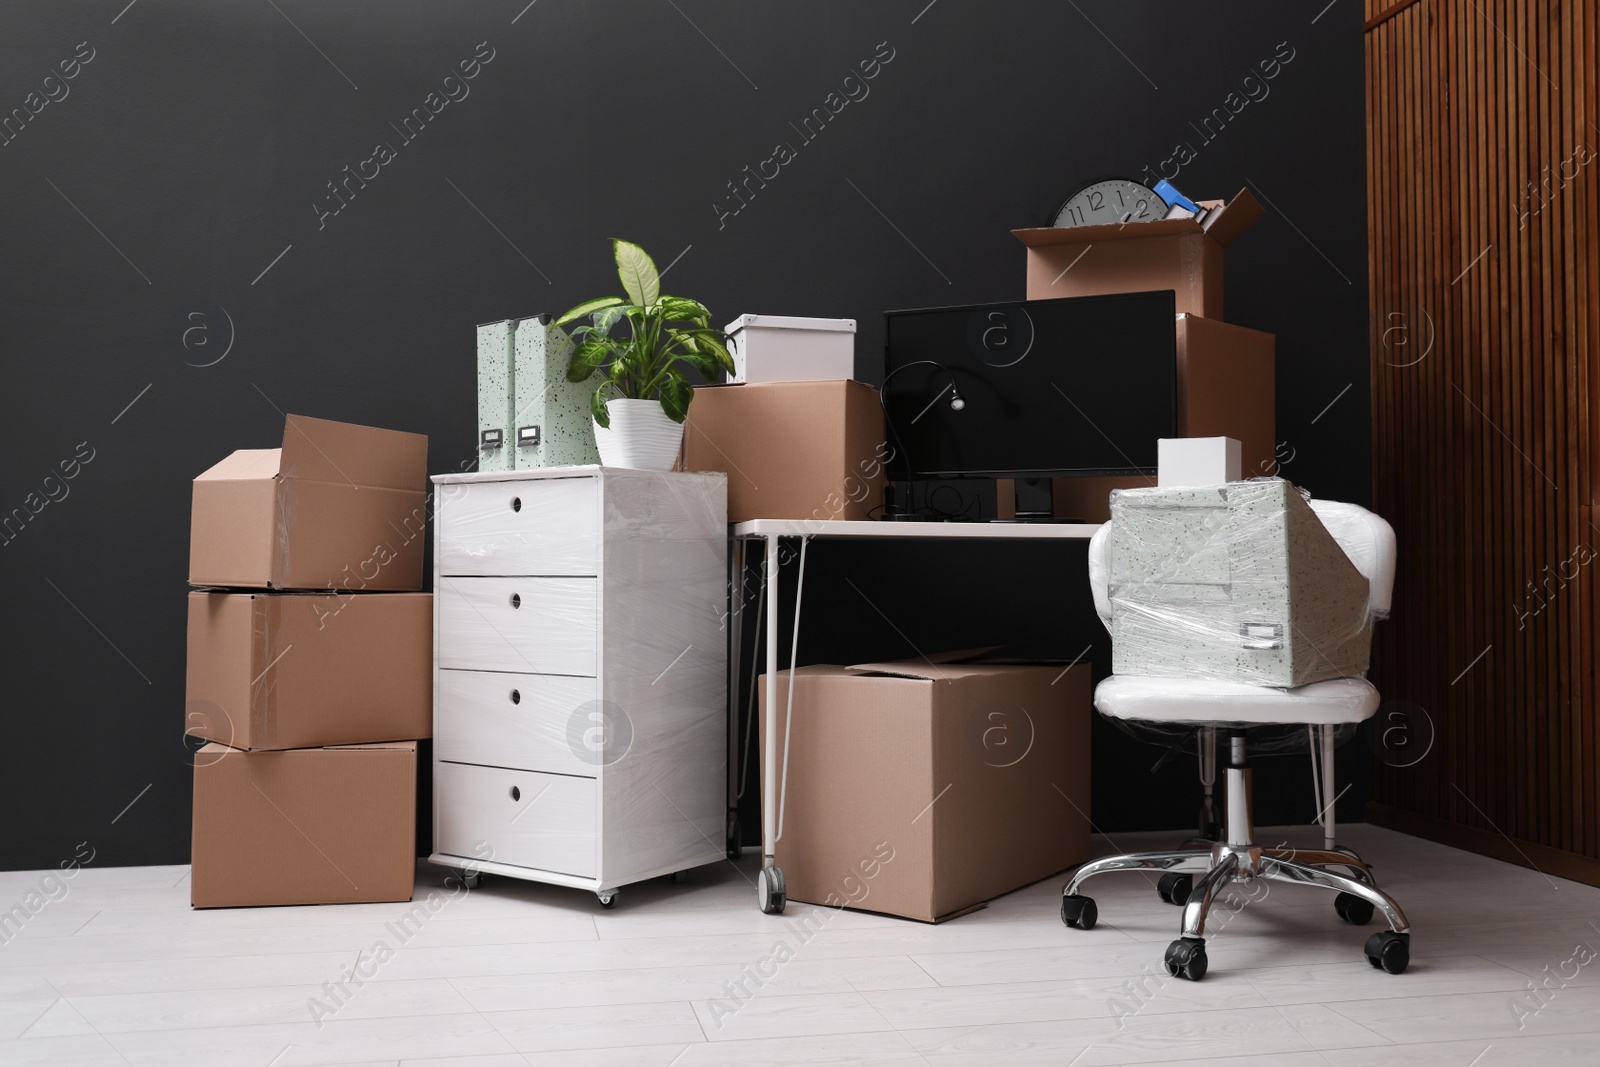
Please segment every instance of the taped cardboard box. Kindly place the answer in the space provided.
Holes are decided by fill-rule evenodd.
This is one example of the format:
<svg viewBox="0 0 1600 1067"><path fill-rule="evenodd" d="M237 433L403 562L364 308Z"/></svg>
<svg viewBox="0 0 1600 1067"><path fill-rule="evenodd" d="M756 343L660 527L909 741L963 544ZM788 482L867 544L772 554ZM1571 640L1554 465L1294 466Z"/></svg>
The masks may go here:
<svg viewBox="0 0 1600 1067"><path fill-rule="evenodd" d="M1230 437L1240 442L1242 476L1246 479L1277 474L1275 419L1275 335L1191 315L1177 316L1177 436L1182 437ZM1109 501L1112 490L1156 486L1155 476L1060 478L1053 480L1053 515L1099 523L1110 520Z"/></svg>
<svg viewBox="0 0 1600 1067"><path fill-rule="evenodd" d="M759 518L834 520L868 519L883 500L885 433L882 409L874 387L849 380L716 385L696 388L685 425L683 470L722 471L728 474L728 522L736 523Z"/></svg>
<svg viewBox="0 0 1600 1067"><path fill-rule="evenodd" d="M1202 223L1189 218L1077 227L1017 229L1011 232L1027 246L1027 299L1113 294L1165 289L1175 290L1177 311L1219 320L1223 318L1224 251L1265 213L1247 189L1241 189L1231 201L1200 201L1202 207L1212 208Z"/></svg>
<svg viewBox="0 0 1600 1067"><path fill-rule="evenodd" d="M432 595L420 593L372 594L284 594L195 592L189 594L186 681L186 733L238 749L287 749L430 737L432 721Z"/></svg>
<svg viewBox="0 0 1600 1067"><path fill-rule="evenodd" d="M794 714L789 723L787 780L776 862L784 870L788 899L938 922L1081 862L1089 856L1091 672L1088 666L940 663L918 660L876 664L803 667L794 672ZM790 672L779 672L779 730L784 726Z"/></svg>
<svg viewBox="0 0 1600 1067"><path fill-rule="evenodd" d="M406 901L413 895L415 864L416 744L397 743L246 753L213 743L202 747L195 756L192 843L191 903L195 908Z"/></svg>
<svg viewBox="0 0 1600 1067"><path fill-rule="evenodd" d="M426 436L288 415L281 449L239 449L197 477L193 485L189 583L196 586L271 589L329 589L379 591L420 591L426 520Z"/></svg>

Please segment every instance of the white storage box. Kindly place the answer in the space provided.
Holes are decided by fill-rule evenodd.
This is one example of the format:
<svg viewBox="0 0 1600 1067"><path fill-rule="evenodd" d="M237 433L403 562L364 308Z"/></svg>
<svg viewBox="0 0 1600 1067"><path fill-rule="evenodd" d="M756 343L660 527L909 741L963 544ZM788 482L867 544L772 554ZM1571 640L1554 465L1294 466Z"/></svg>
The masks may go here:
<svg viewBox="0 0 1600 1067"><path fill-rule="evenodd" d="M734 383L757 383L852 379L854 375L854 339L856 324L854 319L832 319L744 314L724 328L731 338L730 349L735 369L730 381Z"/></svg>

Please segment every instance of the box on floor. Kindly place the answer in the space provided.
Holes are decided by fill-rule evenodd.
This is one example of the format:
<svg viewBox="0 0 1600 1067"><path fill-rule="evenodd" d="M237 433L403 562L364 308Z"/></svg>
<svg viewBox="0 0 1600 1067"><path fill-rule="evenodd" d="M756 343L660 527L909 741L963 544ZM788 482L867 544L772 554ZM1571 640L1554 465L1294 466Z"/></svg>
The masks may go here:
<svg viewBox="0 0 1600 1067"><path fill-rule="evenodd" d="M794 672L794 713L788 724L788 771L776 854L790 900L858 909L937 922L1084 861L1089 853L1091 670L1086 666L918 662L802 667ZM790 672L778 674L779 730L784 728Z"/></svg>
<svg viewBox="0 0 1600 1067"><path fill-rule="evenodd" d="M885 445L884 415L875 389L863 383L847 380L720 385L696 388L685 425L683 470L728 473L728 522L736 523L759 518L832 520L868 519L883 500Z"/></svg>
<svg viewBox="0 0 1600 1067"><path fill-rule="evenodd" d="M420 591L426 510L426 436L288 415L281 449L239 449L198 476L193 483L189 583L196 586L268 589L338 589L346 591Z"/></svg>
<svg viewBox="0 0 1600 1067"><path fill-rule="evenodd" d="M245 752L214 743L203 746L195 755L192 851L191 904L196 908L400 901L410 900L414 887L417 752L414 741L275 751Z"/></svg>
<svg viewBox="0 0 1600 1067"><path fill-rule="evenodd" d="M422 593L330 594L223 593L194 591L189 594L186 679L186 731L191 735L241 749L284 749L427 738L432 733L432 595Z"/></svg>

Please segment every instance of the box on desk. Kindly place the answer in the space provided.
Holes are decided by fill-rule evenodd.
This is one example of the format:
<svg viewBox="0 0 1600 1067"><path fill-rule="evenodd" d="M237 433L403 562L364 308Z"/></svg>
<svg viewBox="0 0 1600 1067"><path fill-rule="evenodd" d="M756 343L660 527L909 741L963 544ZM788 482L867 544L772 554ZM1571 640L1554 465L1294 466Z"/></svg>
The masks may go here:
<svg viewBox="0 0 1600 1067"><path fill-rule="evenodd" d="M863 383L847 380L720 385L696 388L685 425L683 470L727 472L729 523L761 518L833 520L868 519L883 500L885 445L884 415L875 389Z"/></svg>
<svg viewBox="0 0 1600 1067"><path fill-rule="evenodd" d="M938 922L1085 860L1089 850L1091 672L1089 667L917 661L852 666L811 666L794 671L794 713L788 725L788 773L775 861L783 869L788 899ZM779 672L779 730L783 730L790 672Z"/></svg>
<svg viewBox="0 0 1600 1067"><path fill-rule="evenodd" d="M1177 311L1220 320L1223 316L1224 250L1265 213L1248 190L1241 190L1231 202L1202 201L1200 206L1212 208L1202 223L1190 218L1059 228L1031 228L1012 231L1027 247L1027 299L1096 295L1167 289L1175 290Z"/></svg>
<svg viewBox="0 0 1600 1067"><path fill-rule="evenodd" d="M193 480L189 583L196 586L271 589L328 589L380 591L420 591L426 509L426 436L289 414L281 448L237 450Z"/></svg>
<svg viewBox="0 0 1600 1067"><path fill-rule="evenodd" d="M391 743L248 753L212 743L195 754L192 851L191 904L196 908L405 901L413 896L415 864L416 743Z"/></svg>
<svg viewBox="0 0 1600 1067"><path fill-rule="evenodd" d="M287 749L430 737L432 730L432 595L420 593L368 594L280 594L195 592L189 594L186 681L186 733L238 749Z"/></svg>
<svg viewBox="0 0 1600 1067"><path fill-rule="evenodd" d="M1371 635L1368 582L1294 486L1281 479L1261 479L1213 487L1122 490L1112 495L1109 588L1114 674L1217 680L1272 687L1291 687L1364 673L1368 665Z"/></svg>
<svg viewBox="0 0 1600 1067"><path fill-rule="evenodd" d="M1179 437L1229 437L1239 441L1243 478L1276 474L1275 395L1275 335L1191 315L1177 316L1177 432ZM1058 478L1053 480L1053 513L1058 518L1076 518L1086 522L1105 522L1110 518L1109 501L1112 490L1156 486L1153 476Z"/></svg>

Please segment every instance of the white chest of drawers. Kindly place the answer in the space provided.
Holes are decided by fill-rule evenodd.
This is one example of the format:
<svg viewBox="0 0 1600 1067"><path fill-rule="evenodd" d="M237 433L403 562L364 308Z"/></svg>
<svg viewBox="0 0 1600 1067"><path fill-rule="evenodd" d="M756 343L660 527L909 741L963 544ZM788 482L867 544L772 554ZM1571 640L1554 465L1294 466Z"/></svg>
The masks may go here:
<svg viewBox="0 0 1600 1067"><path fill-rule="evenodd" d="M593 890L608 907L620 886L724 858L727 739L726 700L726 476L719 473L665 473L591 466L435 476L434 849L432 863Z"/></svg>

